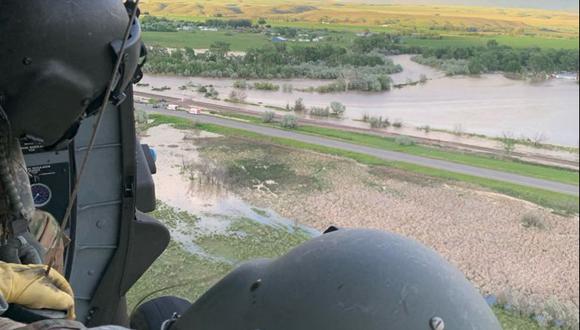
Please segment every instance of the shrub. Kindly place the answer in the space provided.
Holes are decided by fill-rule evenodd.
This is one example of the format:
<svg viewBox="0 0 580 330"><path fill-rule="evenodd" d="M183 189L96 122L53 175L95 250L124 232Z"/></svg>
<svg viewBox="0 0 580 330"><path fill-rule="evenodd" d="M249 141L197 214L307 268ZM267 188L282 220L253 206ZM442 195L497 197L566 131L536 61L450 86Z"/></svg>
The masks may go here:
<svg viewBox="0 0 580 330"><path fill-rule="evenodd" d="M255 84L254 82L254 86L257 90L274 91L279 91L281 86L273 84L269 82L256 82Z"/></svg>
<svg viewBox="0 0 580 330"><path fill-rule="evenodd" d="M249 85L247 81L243 80L237 80L236 82L235 80L233 87L239 89L244 89L244 90L249 88Z"/></svg>
<svg viewBox="0 0 580 330"><path fill-rule="evenodd" d="M247 97L247 94L242 90L232 90L229 96L229 100L233 102L241 102L239 103L246 101Z"/></svg>
<svg viewBox="0 0 580 330"><path fill-rule="evenodd" d="M339 102L332 102L331 104L332 114L338 117L342 117L346 110L346 106Z"/></svg>
<svg viewBox="0 0 580 330"><path fill-rule="evenodd" d="M464 133L464 129L462 125L460 124L456 124L454 125L453 134L457 136L462 136Z"/></svg>
<svg viewBox="0 0 580 330"><path fill-rule="evenodd" d="M370 117L368 120L369 123L371 128L376 128L374 129L381 128L387 128L391 126L391 125L390 121L386 118L384 119L381 117Z"/></svg>
<svg viewBox="0 0 580 330"><path fill-rule="evenodd" d="M516 140L511 133L504 133L502 137L500 138L500 142L502 146L507 155L511 155L515 150L517 142L517 138Z"/></svg>
<svg viewBox="0 0 580 330"><path fill-rule="evenodd" d="M328 107L324 108L320 107L312 107L310 110L310 115L314 116L323 117L329 117L330 115L330 110Z"/></svg>
<svg viewBox="0 0 580 330"><path fill-rule="evenodd" d="M286 84L288 83L284 84L283 83L282 88L284 93L292 93L294 89L292 84Z"/></svg>
<svg viewBox="0 0 580 330"><path fill-rule="evenodd" d="M546 225L544 221L539 215L535 214L527 214L523 216L521 220L522 224L525 228L536 228L541 230L546 229Z"/></svg>
<svg viewBox="0 0 580 330"><path fill-rule="evenodd" d="M306 105L305 107L304 102L302 98L300 98L296 100L295 103L293 110L297 112L302 112L306 110Z"/></svg>
<svg viewBox="0 0 580 330"><path fill-rule="evenodd" d="M274 121L275 117L275 112L271 111L267 111L262 114L262 122L265 123L271 123Z"/></svg>
<svg viewBox="0 0 580 330"><path fill-rule="evenodd" d="M403 127L403 123L400 121L396 121L393 123L393 127L397 128L399 129Z"/></svg>
<svg viewBox="0 0 580 330"><path fill-rule="evenodd" d="M417 127L418 132L419 131L423 131L428 134L429 133L431 132L431 127L428 125L424 125L426 126Z"/></svg>
<svg viewBox="0 0 580 330"><path fill-rule="evenodd" d="M280 125L284 128L290 129L294 129L298 127L298 119L295 115L289 114L283 117L281 122Z"/></svg>
<svg viewBox="0 0 580 330"><path fill-rule="evenodd" d="M400 136L396 138L396 143L402 146L412 146L416 144L415 140L407 136Z"/></svg>

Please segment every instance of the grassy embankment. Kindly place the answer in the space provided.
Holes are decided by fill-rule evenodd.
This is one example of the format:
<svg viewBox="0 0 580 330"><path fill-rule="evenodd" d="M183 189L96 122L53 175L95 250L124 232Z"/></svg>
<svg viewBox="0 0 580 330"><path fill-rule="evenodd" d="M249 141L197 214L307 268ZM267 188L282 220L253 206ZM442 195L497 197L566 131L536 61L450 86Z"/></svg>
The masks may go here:
<svg viewBox="0 0 580 330"><path fill-rule="evenodd" d="M269 137L248 131L207 124L199 124L189 120L175 117L159 115L151 115L152 125L171 124L178 128L185 129L200 129L223 135L235 136L302 149L353 159L360 163L371 166L386 166L403 170L452 181L464 182L484 187L497 192L532 202L539 205L550 208L559 213L568 214L577 214L579 210L579 198L573 196L540 189L527 187L515 184L477 177L400 162L387 161L368 155L296 141L288 139Z"/></svg>
<svg viewBox="0 0 580 330"><path fill-rule="evenodd" d="M462 164L496 170L542 179L574 185L580 185L580 177L579 172L548 166L539 165L527 163L515 160L505 159L489 156L458 152L420 145L400 145L395 138L382 137L375 135L307 125L302 125L293 130L297 132L326 137L348 142L377 148L386 150L402 152L418 156L449 161ZM260 118L239 114L227 113L222 115L233 118L251 122L257 124L269 126L275 126L271 124L263 124Z"/></svg>
<svg viewBox="0 0 580 330"><path fill-rule="evenodd" d="M165 252L131 290L127 296L130 310L143 298L151 299L162 296L170 295L182 297L192 301L197 299L213 285L242 262L262 258L274 258L280 256L309 239L310 235L300 228L283 228L261 224L246 218L237 218L229 219L230 225L220 233L208 233L198 228L201 218L172 208L160 202L158 208L152 215L166 224L173 233L177 232L191 238L191 242L200 249L195 253L187 250L181 242L173 241ZM541 329L532 319L497 308L493 309L505 330L532 330ZM256 209L256 215L267 216L269 211Z"/></svg>

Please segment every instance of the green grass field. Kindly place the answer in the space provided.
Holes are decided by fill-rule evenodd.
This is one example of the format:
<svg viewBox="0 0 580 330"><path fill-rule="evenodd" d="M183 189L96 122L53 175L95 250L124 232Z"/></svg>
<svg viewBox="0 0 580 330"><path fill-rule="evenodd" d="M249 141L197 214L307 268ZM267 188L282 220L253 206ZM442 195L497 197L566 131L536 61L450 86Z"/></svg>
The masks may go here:
<svg viewBox="0 0 580 330"><path fill-rule="evenodd" d="M390 4L355 2L343 2L339 4L331 0L302 0L298 1L282 0L275 1L261 0L246 0L242 2L233 2L226 0L201 1L195 0L172 1L164 0L144 0L141 6L145 13L160 16L198 20L204 20L210 18L242 18L255 19L264 18L271 24L293 25L300 24L304 26L334 28L347 28L351 26L357 28L377 28L412 33L416 32L445 31L457 34L475 30L482 33L523 35L532 33L537 36L555 37L560 36L578 36L578 13L571 11L542 10L534 9L478 7L442 5Z"/></svg>
<svg viewBox="0 0 580 330"><path fill-rule="evenodd" d="M143 40L149 45L153 45L165 47L178 48L208 49L212 43L219 41L229 43L233 51L246 51L252 48L259 48L271 43L270 39L261 34L251 33L225 32L199 31L193 32L143 32Z"/></svg>
<svg viewBox="0 0 580 330"><path fill-rule="evenodd" d="M272 43L270 38L262 34L231 31L196 31L194 32L143 32L143 39L149 45L176 48L182 48L187 47L195 49L207 49L213 43L219 41L230 43L232 51L246 51L253 48L259 48ZM517 48L536 47L548 49L577 49L579 44L579 38L550 38L515 36L446 36L441 39L422 39L411 37L404 38L404 43L413 46L421 46L437 48L450 46L455 47L485 46L489 40L497 40L500 44ZM334 45L348 46L355 37L354 33L346 31L338 34L342 34L338 41L332 41Z"/></svg>
<svg viewBox="0 0 580 330"><path fill-rule="evenodd" d="M273 44L270 37L263 34L257 33L230 31L205 31L185 32L143 32L143 39L146 44L150 45L173 48L183 48L188 47L194 49L208 49L214 42L225 42L231 45L231 51L245 51L255 48L260 48L264 46ZM333 33L329 32L333 37L332 45L341 45L345 46L349 45L354 37L354 34ZM312 44L310 43L288 42L291 44Z"/></svg>
<svg viewBox="0 0 580 330"><path fill-rule="evenodd" d="M440 39L420 39L411 37L405 38L405 43L414 46L420 46L437 48L450 46L451 47L485 46L489 40L496 40L499 44L509 46L515 48L527 48L536 47L546 49L579 49L579 38L553 38L539 37L519 36L497 35L495 36L445 36Z"/></svg>
<svg viewBox="0 0 580 330"><path fill-rule="evenodd" d="M236 136L264 142L277 144L295 148L309 150L325 154L333 155L352 159L360 163L371 166L384 166L426 175L432 177L452 181L465 182L486 188L507 195L525 200L552 209L556 212L564 214L578 214L580 206L580 201L578 197L499 181L466 175L400 162L392 162L383 160L373 156L310 144L288 139L269 137L248 131L207 124L199 124L187 119L161 115L151 115L152 125L171 124L177 128L186 129L195 128L227 136Z"/></svg>

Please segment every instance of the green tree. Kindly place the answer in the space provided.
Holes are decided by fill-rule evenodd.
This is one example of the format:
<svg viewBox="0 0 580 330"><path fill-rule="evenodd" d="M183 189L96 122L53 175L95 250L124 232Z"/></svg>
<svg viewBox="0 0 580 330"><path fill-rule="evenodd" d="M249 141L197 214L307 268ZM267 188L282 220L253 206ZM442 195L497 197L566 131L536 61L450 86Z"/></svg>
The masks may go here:
<svg viewBox="0 0 580 330"><path fill-rule="evenodd" d="M497 40L493 39L487 42L487 47L490 48L495 48L499 47L499 42L498 44Z"/></svg>
<svg viewBox="0 0 580 330"><path fill-rule="evenodd" d="M222 41L217 41L210 45L209 50L210 54L218 58L224 58L227 56L231 49L230 44Z"/></svg>
<svg viewBox="0 0 580 330"><path fill-rule="evenodd" d="M343 104L339 102L332 102L331 104L331 108L333 115L335 115L338 117L342 117L346 110L346 106Z"/></svg>
<svg viewBox="0 0 580 330"><path fill-rule="evenodd" d="M480 58L476 57L475 57L471 59L470 60L468 64L469 72L472 74L481 74L485 69L482 63Z"/></svg>

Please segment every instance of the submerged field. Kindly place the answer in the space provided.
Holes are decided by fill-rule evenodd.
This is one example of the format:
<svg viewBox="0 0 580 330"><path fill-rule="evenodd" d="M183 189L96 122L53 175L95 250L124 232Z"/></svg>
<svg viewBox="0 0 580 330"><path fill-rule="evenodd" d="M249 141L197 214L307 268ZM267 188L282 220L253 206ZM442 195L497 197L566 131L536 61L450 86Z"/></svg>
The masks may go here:
<svg viewBox="0 0 580 330"><path fill-rule="evenodd" d="M536 329L538 320L546 324L555 319L564 319L573 325L577 320L578 274L578 217L561 217L532 204L472 187L381 166L366 167L344 158L327 156L234 136L229 137L207 136L182 123L180 131L163 126L151 131L147 141L159 150L161 163L168 157L177 167L160 168L160 173L171 172L172 177L158 177L159 197L163 202L155 215L170 227L175 239L170 248L129 295L131 305L156 289L169 288L154 295L175 294L193 300L238 264L248 259L279 256L313 235L308 226L321 231L331 225L342 227L366 227L387 230L414 238L435 249L464 271L483 293L496 296L502 305L507 303L511 311L495 310L506 329ZM236 195L247 204L240 215L234 216L222 206L225 197ZM188 194L184 197L170 194L180 183ZM525 315L536 314L536 321L523 317L516 317L513 311L522 311ZM222 211L206 212L207 205L220 206ZM172 140L155 138L160 135L172 135ZM279 222L280 217L293 220Z"/></svg>

